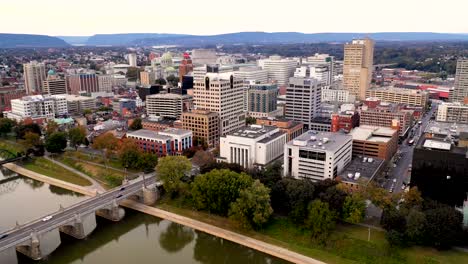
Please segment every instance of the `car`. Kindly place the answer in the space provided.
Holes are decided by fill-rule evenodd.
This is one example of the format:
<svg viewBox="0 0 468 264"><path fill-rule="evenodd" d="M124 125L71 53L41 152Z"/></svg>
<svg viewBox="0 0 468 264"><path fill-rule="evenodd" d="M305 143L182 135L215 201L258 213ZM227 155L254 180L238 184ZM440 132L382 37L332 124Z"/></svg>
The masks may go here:
<svg viewBox="0 0 468 264"><path fill-rule="evenodd" d="M52 219L52 216L50 215L45 217L41 220L44 222L48 221L48 220Z"/></svg>
<svg viewBox="0 0 468 264"><path fill-rule="evenodd" d="M389 193L393 193L393 188L389 190Z"/></svg>
<svg viewBox="0 0 468 264"><path fill-rule="evenodd" d="M119 198L123 196L122 194L118 194L120 195L116 196L116 198Z"/></svg>
<svg viewBox="0 0 468 264"><path fill-rule="evenodd" d="M125 187L120 188L120 192L121 191L125 190Z"/></svg>
<svg viewBox="0 0 468 264"><path fill-rule="evenodd" d="M8 237L8 234L4 234L0 236L0 239L4 239L4 238Z"/></svg>
<svg viewBox="0 0 468 264"><path fill-rule="evenodd" d="M393 182L396 183L397 181L396 177L394 180L393 178Z"/></svg>

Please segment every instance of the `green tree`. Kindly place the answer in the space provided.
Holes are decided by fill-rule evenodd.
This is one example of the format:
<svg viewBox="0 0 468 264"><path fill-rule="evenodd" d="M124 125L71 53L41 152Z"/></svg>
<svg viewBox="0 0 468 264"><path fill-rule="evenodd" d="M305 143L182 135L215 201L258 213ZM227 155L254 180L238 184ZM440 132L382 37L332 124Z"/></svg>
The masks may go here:
<svg viewBox="0 0 468 264"><path fill-rule="evenodd" d="M157 155L150 153L141 153L137 163L137 168L145 171L149 171L154 169L158 162L158 158Z"/></svg>
<svg viewBox="0 0 468 264"><path fill-rule="evenodd" d="M319 200L314 200L309 204L308 209L308 215L306 221L305 220L306 227L310 229L312 237L315 240L324 241L322 240L326 239L335 226L335 214L329 207L328 203L323 202Z"/></svg>
<svg viewBox="0 0 468 264"><path fill-rule="evenodd" d="M119 147L118 152L118 157L123 167L128 168L138 168L139 162L139 160L141 156L141 151L134 140L129 138L124 138L126 139L123 139Z"/></svg>
<svg viewBox="0 0 468 264"><path fill-rule="evenodd" d="M342 213L343 211L343 220L350 223L358 223L362 221L364 219L366 206L365 202L360 196L356 195L348 195L345 199L343 206Z"/></svg>
<svg viewBox="0 0 468 264"><path fill-rule="evenodd" d="M281 162L275 162L273 163L268 165L264 168L261 169L257 168L250 170L249 173L252 177L252 178L257 179L267 187L271 189L278 182L282 179L282 166Z"/></svg>
<svg viewBox="0 0 468 264"><path fill-rule="evenodd" d="M229 211L229 217L234 220L239 222L242 227L247 228L257 228L261 227L265 223L266 223L273 212L270 202L269 189L264 186L259 180L255 180L253 184L249 187L245 189L240 191L240 194L236 201L231 204Z"/></svg>
<svg viewBox="0 0 468 264"><path fill-rule="evenodd" d="M84 127L80 126L72 128L71 128L68 133L68 137L70 141L70 145L77 149L78 146L86 143L86 131Z"/></svg>
<svg viewBox="0 0 468 264"><path fill-rule="evenodd" d="M46 132L46 136L50 136L52 134L56 132L58 132L59 127L58 123L54 122L56 121L51 120L50 119L47 123L45 131Z"/></svg>
<svg viewBox="0 0 468 264"><path fill-rule="evenodd" d="M129 127L132 130L138 130L143 128L142 125L142 119L140 118L135 118Z"/></svg>
<svg viewBox="0 0 468 264"><path fill-rule="evenodd" d="M42 145L42 142L40 137L38 134L31 132L28 131L24 136L24 139L20 141L23 146L27 149L30 149L37 146Z"/></svg>
<svg viewBox="0 0 468 264"><path fill-rule="evenodd" d="M424 235L427 223L425 214L423 212L413 209L411 209L406 217L406 229L405 234L409 241L410 241L415 244L421 244L423 243Z"/></svg>
<svg viewBox="0 0 468 264"><path fill-rule="evenodd" d="M437 204L435 207L425 211L426 219L427 220L425 233L426 243L432 246L434 246L440 249L445 249L449 248L459 242L459 238L463 232L462 225L463 220L463 216L460 212L453 208L449 206L441 204Z"/></svg>
<svg viewBox="0 0 468 264"><path fill-rule="evenodd" d="M252 117L248 117L244 120L246 121L246 125L256 124L256 118Z"/></svg>
<svg viewBox="0 0 468 264"><path fill-rule="evenodd" d="M87 109L83 110L83 115L85 116L93 113L91 109Z"/></svg>
<svg viewBox="0 0 468 264"><path fill-rule="evenodd" d="M59 153L63 151L66 148L67 144L67 138L66 133L62 132L57 132L53 133L47 138L45 143L45 147L48 152L55 153Z"/></svg>
<svg viewBox="0 0 468 264"><path fill-rule="evenodd" d="M193 201L196 208L225 216L227 215L230 204L240 197L240 191L250 186L253 181L250 176L244 173L238 173L225 169L219 170L215 169L207 173L203 174L197 176L192 184L191 192Z"/></svg>
<svg viewBox="0 0 468 264"><path fill-rule="evenodd" d="M3 137L6 134L11 132L13 128L16 124L17 123L13 120L6 118L0 118L0 133Z"/></svg>
<svg viewBox="0 0 468 264"><path fill-rule="evenodd" d="M19 139L24 139L24 137L27 132L31 132L40 135L42 135L42 133L41 129L38 124L33 123L31 124L21 124L15 127L16 138Z"/></svg>
<svg viewBox="0 0 468 264"><path fill-rule="evenodd" d="M168 83L175 87L177 87L178 86L179 78L173 75L169 75L166 79Z"/></svg>
<svg viewBox="0 0 468 264"><path fill-rule="evenodd" d="M165 79L163 78L159 78L154 82L157 84L162 85L166 85L167 83Z"/></svg>
<svg viewBox="0 0 468 264"><path fill-rule="evenodd" d="M160 159L156 167L156 171L158 176L163 182L164 189L173 197L177 194L184 189L185 185L182 181L182 178L187 175L190 171L192 166L190 161L186 157L182 156L167 156Z"/></svg>

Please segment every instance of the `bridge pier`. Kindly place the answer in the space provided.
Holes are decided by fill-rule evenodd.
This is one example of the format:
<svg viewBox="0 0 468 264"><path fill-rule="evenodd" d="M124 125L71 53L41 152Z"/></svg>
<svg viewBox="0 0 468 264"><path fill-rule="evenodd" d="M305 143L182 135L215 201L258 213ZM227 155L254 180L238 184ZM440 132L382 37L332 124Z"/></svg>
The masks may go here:
<svg viewBox="0 0 468 264"><path fill-rule="evenodd" d="M17 258L16 251L15 247L10 247L12 248L8 248L2 251L0 251L0 263L17 264L18 262Z"/></svg>
<svg viewBox="0 0 468 264"><path fill-rule="evenodd" d="M61 226L59 229L61 232L69 235L75 238L79 239L83 239L93 232L97 225L96 222L96 217L94 213L93 213L82 216L79 215L75 215L71 222L69 224Z"/></svg>
<svg viewBox="0 0 468 264"><path fill-rule="evenodd" d="M125 212L123 208L119 207L115 199L114 199L111 205L101 209L96 210L96 215L97 215L112 221L120 221L125 216Z"/></svg>
<svg viewBox="0 0 468 264"><path fill-rule="evenodd" d="M156 203L156 202L160 197L159 189L157 188L156 184L152 184L148 186L142 188L142 192L143 202L145 205L152 205Z"/></svg>
<svg viewBox="0 0 468 264"><path fill-rule="evenodd" d="M30 241L16 246L16 250L21 253L29 257L34 260L39 260L47 256L53 252L59 246L61 242L60 238L59 229L52 229L41 234L37 234L36 232L31 233Z"/></svg>

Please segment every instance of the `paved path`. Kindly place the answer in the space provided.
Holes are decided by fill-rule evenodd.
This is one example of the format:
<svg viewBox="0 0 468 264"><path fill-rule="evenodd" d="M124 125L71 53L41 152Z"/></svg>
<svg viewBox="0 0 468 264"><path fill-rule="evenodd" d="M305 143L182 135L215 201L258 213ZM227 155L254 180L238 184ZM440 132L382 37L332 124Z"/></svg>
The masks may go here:
<svg viewBox="0 0 468 264"><path fill-rule="evenodd" d="M97 181L93 178L71 167L46 155L44 155L44 158L76 174L90 181L92 184L89 188L101 191L105 191L105 188Z"/></svg>
<svg viewBox="0 0 468 264"><path fill-rule="evenodd" d="M243 235L205 223L169 212L127 199L120 201L120 205L137 211L151 215L177 223L233 242L288 261L293 263L302 264L324 264L326 263L300 254L281 247L277 246ZM18 173L49 184L70 190L90 196L93 196L97 193L85 187L69 183L39 174L23 168L15 164L10 163L3 166Z"/></svg>

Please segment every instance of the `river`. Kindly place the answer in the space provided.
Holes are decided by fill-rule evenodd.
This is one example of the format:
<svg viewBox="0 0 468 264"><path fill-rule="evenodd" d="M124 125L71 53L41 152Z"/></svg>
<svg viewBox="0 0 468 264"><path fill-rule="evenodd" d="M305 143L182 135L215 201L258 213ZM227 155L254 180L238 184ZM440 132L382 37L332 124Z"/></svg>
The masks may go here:
<svg viewBox="0 0 468 264"><path fill-rule="evenodd" d="M126 209L126 217L121 221L116 223L97 217L97 228L89 237L83 240L77 240L61 233L62 242L59 248L44 260L35 262L17 252L19 263L64 264L72 263L77 264L84 263L89 264L110 263L114 264L135 263L203 263L210 264L227 263L284 264L288 262L216 237L161 219ZM24 177L17 178L0 184L0 232L14 227L17 221L21 224L46 215L59 209L60 205L66 207L86 198L87 197ZM0 173L0 182L16 174L3 169L3 174Z"/></svg>

